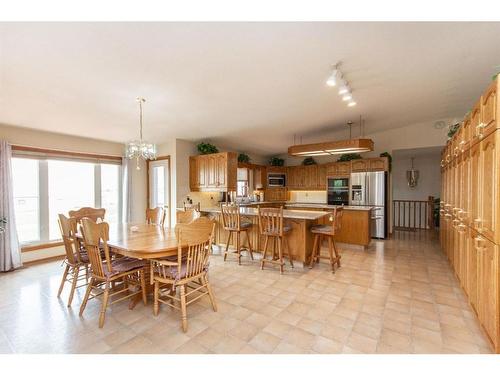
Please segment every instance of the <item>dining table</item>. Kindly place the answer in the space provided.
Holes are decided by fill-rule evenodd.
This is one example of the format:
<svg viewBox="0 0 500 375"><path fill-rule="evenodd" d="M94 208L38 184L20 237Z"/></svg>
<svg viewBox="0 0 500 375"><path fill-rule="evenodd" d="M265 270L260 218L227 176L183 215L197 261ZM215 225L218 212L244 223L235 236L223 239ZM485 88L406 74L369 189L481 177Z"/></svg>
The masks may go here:
<svg viewBox="0 0 500 375"><path fill-rule="evenodd" d="M134 223L109 223L109 234L107 244L111 253L133 258L141 259L146 261L145 268L146 287L148 295L152 293L153 288L150 282L150 259L156 259L174 255L177 255L179 243L176 234L175 228L163 227L156 224ZM82 239L82 235L78 232L77 237ZM133 306L138 302L136 301L131 305Z"/></svg>

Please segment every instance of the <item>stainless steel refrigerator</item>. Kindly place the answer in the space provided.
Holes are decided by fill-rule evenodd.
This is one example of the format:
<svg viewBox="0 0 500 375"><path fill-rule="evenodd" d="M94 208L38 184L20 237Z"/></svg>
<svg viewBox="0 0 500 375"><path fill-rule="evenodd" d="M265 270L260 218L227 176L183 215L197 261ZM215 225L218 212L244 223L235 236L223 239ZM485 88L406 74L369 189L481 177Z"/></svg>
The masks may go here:
<svg viewBox="0 0 500 375"><path fill-rule="evenodd" d="M370 206L374 207L371 218L371 227L372 237L385 239L387 235L387 227L386 223L387 211L387 206L386 202L387 194L387 176L386 172L381 171L379 172L363 172L351 173L350 184L350 196L349 205Z"/></svg>

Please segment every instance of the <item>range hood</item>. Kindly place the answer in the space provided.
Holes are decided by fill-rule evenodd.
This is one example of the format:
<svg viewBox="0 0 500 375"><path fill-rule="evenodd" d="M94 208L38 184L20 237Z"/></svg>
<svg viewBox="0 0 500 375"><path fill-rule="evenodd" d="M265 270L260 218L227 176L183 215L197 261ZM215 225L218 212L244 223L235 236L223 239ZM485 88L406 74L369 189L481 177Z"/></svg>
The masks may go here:
<svg viewBox="0 0 500 375"><path fill-rule="evenodd" d="M357 138L359 139L351 139L338 141L309 144L293 145L288 148L288 154L292 156L311 156L334 155L353 153L360 153L373 151L374 147L374 142L370 139Z"/></svg>

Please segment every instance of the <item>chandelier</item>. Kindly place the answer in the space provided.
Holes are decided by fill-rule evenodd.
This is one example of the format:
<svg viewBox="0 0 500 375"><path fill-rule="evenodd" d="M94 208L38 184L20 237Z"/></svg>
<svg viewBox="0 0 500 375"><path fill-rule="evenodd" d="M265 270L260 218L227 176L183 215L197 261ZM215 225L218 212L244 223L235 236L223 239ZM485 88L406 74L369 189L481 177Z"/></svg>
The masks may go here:
<svg viewBox="0 0 500 375"><path fill-rule="evenodd" d="M140 166L139 162L140 158L147 160L152 160L156 159L156 145L152 143L145 142L143 139L143 110L142 106L146 99L139 97L136 99L139 104L140 112L140 139L129 142L126 146L126 150L125 154L128 159L136 158L136 166L137 170L140 170Z"/></svg>

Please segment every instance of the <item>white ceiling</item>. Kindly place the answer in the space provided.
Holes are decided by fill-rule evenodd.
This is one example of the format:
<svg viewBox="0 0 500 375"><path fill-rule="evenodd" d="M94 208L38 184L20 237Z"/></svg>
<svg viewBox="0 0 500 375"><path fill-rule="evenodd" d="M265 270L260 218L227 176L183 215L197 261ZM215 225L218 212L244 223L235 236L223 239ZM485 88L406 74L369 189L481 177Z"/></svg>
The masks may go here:
<svg viewBox="0 0 500 375"><path fill-rule="evenodd" d="M309 141L323 139L350 120L356 121L361 113L365 119L367 132L449 117L461 117L470 107L500 68L500 23L58 23L2 23L0 27L0 123L123 142L138 136L138 108L134 98L139 95L147 98L145 109L145 138L160 143L172 137L195 140L206 139L243 151L264 154L283 153L293 141L293 134L301 135ZM357 106L349 109L333 89L324 85L332 63L342 60L342 70L352 87Z"/></svg>

